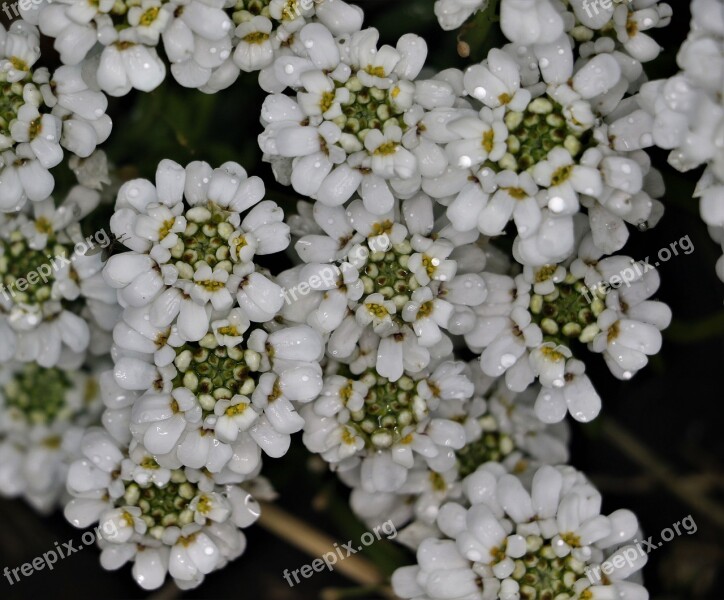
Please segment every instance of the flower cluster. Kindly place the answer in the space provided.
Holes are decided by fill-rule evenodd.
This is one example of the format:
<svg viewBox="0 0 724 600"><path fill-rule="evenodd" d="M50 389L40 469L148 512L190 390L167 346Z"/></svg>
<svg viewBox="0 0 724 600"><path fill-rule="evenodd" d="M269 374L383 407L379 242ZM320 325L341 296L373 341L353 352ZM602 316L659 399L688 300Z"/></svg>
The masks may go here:
<svg viewBox="0 0 724 600"><path fill-rule="evenodd" d="M0 211L11 212L20 210L27 201L44 201L54 190L54 176L48 171L63 161L64 149L79 157L89 157L98 145L107 139L111 131L111 119L105 114L107 100L104 94L94 90L83 79L80 68L76 66L62 66L52 73L36 64L40 58L40 40L37 28L24 21L17 21L7 30L0 24L0 88L2 95L0 102Z"/></svg>
<svg viewBox="0 0 724 600"><path fill-rule="evenodd" d="M279 460L290 450L293 434L351 489L350 506L361 519L374 524L382 516L403 527L399 540L417 552L417 564L396 570L391 582L400 598L466 600L646 598L647 592L632 576L645 561L639 559L596 583L585 574L638 534L638 520L627 510L601 515L601 495L569 461L567 416L585 424L598 416L603 402L585 371L588 360L599 354L614 377L628 381L659 351L672 311L654 298L660 278L622 253L629 237L656 225L663 214L664 179L645 150L654 144L671 150L670 163L682 171L707 164L699 186L702 216L724 244L724 178L722 80L724 27L718 0L694 0L692 33L677 57L683 72L669 80L648 82L645 66L661 52L654 31L669 24L672 8L659 0L595 3L579 0L437 0L434 10L443 29L473 29L472 14L500 5L500 29L508 41L460 69L426 70L427 42L411 32L387 46L359 8L338 0L58 0L29 11L0 36L0 480L3 493L23 497L43 512L63 503L67 519L78 528L98 524L102 567L115 570L130 562L134 579L143 589L158 589L169 575L181 589L191 589L244 552L244 533L274 491L262 476L262 455ZM260 134L252 136L277 182L297 193L289 206L238 163L159 162L153 181L137 177L142 168L113 171L99 145L111 134L106 97L154 91L169 70L180 85L211 94L234 85L241 72L256 72L265 99L259 109ZM65 161L80 183L56 204L53 169ZM51 38L62 65L52 73L39 65L41 33ZM88 228L108 222L103 254L89 248ZM626 286L607 285L626 272Z"/></svg>
<svg viewBox="0 0 724 600"><path fill-rule="evenodd" d="M638 104L631 108L630 114L625 120L642 134L640 147L655 145L669 151L669 164L682 172L706 165L694 195L700 199L701 217L709 227L713 239L724 247L724 147L720 141L724 128L724 103L722 99L722 73L724 69L724 23L721 12L721 4L715 0L694 0L691 5L692 19L689 37L678 52L677 59L681 72L668 79L649 82L643 85L637 98ZM724 255L717 264L717 275L724 282Z"/></svg>
<svg viewBox="0 0 724 600"><path fill-rule="evenodd" d="M636 558L596 584L585 573L593 568L636 536L639 527L636 517L629 510L618 510L607 516L600 513L602 497L581 473L570 467L542 467L536 471L529 487L495 463L488 463L463 480L465 504L450 503L443 506L437 518L438 536L424 538L417 549L417 565L398 569L393 575L392 582L396 594L402 598L447 599L451 600L529 598L533 597L601 599L615 597L643 598L648 594L641 585L628 579L646 563L646 555L629 546Z"/></svg>
<svg viewBox="0 0 724 600"><path fill-rule="evenodd" d="M106 235L104 231L84 239L79 223L80 219L96 208L100 198L98 192L77 185L57 208L52 197L32 204L32 210L0 216L0 327L3 343L0 352L0 363L9 361L36 362L43 367L64 366L74 368L82 363L89 348L97 354L108 352L109 344L100 337L112 328L118 314L114 290L106 285L101 273L103 267L102 254L93 251Z"/></svg>
<svg viewBox="0 0 724 600"><path fill-rule="evenodd" d="M166 77L167 65L158 55L157 48L161 44L173 78L183 86L211 93L226 89L235 82L241 71L256 71L268 66L276 55L284 52L294 34L307 22L317 19L342 33L350 27L346 22L361 23L361 11L340 0L324 0L323 6L314 0L247 0L216 2L208 0L132 0L88 2L61 1L27 13L26 17L36 19L42 33L53 38L64 65L85 65L100 89L112 96L124 96L134 89L148 92L159 86Z"/></svg>
<svg viewBox="0 0 724 600"><path fill-rule="evenodd" d="M218 485L201 470L176 467L161 467L141 445L121 446L103 430L90 428L80 443L80 458L70 465L67 483L72 498L65 507L66 518L77 527L86 527L99 522L101 562L106 569L117 569L131 561L134 580L145 590L161 587L168 573L181 589L194 588L202 582L205 575L224 566L244 552L246 541L241 529L250 526L259 516L260 506L248 490L235 485ZM262 480L261 485L252 483L268 500L269 490Z"/></svg>
<svg viewBox="0 0 724 600"><path fill-rule="evenodd" d="M55 367L45 368L33 363L3 365L0 371L0 488L3 496L12 497L21 496L36 509L44 513L50 513L65 496L65 479L70 463L78 457L81 439L86 427L94 422L102 408L96 372L86 372Z"/></svg>

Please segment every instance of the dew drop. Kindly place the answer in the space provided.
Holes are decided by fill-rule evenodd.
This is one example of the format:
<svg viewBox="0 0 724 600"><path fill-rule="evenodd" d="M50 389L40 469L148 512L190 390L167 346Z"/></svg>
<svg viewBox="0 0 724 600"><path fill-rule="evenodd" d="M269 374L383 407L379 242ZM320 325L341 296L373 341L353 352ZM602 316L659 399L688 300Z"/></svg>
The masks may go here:
<svg viewBox="0 0 724 600"><path fill-rule="evenodd" d="M464 155L459 158L458 162L458 166L461 168L469 168L472 164L472 159L469 157Z"/></svg>
<svg viewBox="0 0 724 600"><path fill-rule="evenodd" d="M551 211L555 213L559 213L563 211L565 207L565 202L561 197L555 196L548 201L548 206Z"/></svg>
<svg viewBox="0 0 724 600"><path fill-rule="evenodd" d="M508 368L514 365L516 361L516 357L514 355L510 354L505 354L501 356L500 362L501 366L502 366L507 369Z"/></svg>

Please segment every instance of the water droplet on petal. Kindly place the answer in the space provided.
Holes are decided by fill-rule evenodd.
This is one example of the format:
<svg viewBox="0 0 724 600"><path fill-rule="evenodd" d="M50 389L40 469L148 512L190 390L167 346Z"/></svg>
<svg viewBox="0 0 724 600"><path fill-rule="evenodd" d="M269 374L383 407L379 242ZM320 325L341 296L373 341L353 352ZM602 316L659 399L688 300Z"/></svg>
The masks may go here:
<svg viewBox="0 0 724 600"><path fill-rule="evenodd" d="M500 362L501 366L502 366L507 369L508 368L514 365L516 361L516 357L514 355L510 354L505 354L501 356Z"/></svg>

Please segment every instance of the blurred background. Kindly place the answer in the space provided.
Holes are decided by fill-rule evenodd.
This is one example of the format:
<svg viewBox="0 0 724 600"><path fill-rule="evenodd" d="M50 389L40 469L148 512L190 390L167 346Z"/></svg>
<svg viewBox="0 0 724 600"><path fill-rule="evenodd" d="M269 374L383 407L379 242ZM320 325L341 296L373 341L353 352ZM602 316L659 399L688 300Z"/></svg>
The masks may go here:
<svg viewBox="0 0 724 600"><path fill-rule="evenodd" d="M659 268L662 282L657 298L671 305L675 319L664 335L664 349L630 382L615 381L599 356L587 361L588 371L604 403L603 415L589 425L572 424L572 464L586 473L604 494L604 513L625 507L635 511L647 536L659 541L661 531L691 514L697 532L678 536L650 554L644 574L652 599L723 599L724 531L724 472L721 461L724 448L724 420L721 413L724 360L724 286L713 273L718 253L698 215L698 202L691 198L700 170L681 175L667 166L665 152L653 152L654 164L664 172L667 185L666 214L657 228L643 232L633 230L625 253L641 261L687 236L695 251L673 257ZM109 112L117 126L105 148L121 179L153 176L158 161L167 157L182 163L202 159L215 166L232 159L265 180L270 196L292 211L297 198L275 183L269 167L262 163L255 137L261 132L258 115L264 96L253 75L243 75L232 88L212 97L186 90L169 80L152 94L134 94L111 101ZM11 586L0 576L0 597L7 600L50 596L79 598L251 598L265 600L383 599L384 590L361 586L338 571L317 573L291 588L283 578L284 569L296 570L314 559L258 524L246 530L249 545L242 558L208 577L202 587L183 593L171 584L149 595L133 584L129 567L110 573L99 567L97 549L88 547L57 563L53 571L39 571ZM348 492L325 467L309 458L298 435L284 460L265 462L264 473L280 492L278 506L335 542L355 541L367 529L354 518L347 505ZM457 32L442 33L433 15L433 0L358 0L367 13L366 25L378 27L383 42L393 44L402 33L415 32L428 40L430 69L461 67L484 58L489 48L503 45L493 10L480 13L461 36L470 47L470 59L459 58ZM43 519L20 501L0 500L0 568L16 567L71 539L77 547L82 533L66 523L60 512ZM672 25L654 33L665 50L647 69L652 80L676 73L675 55L689 29L688 1L674 0ZM414 559L406 549L382 539L360 553L383 577ZM57 197L61 197L74 180L59 167ZM53 47L46 48L42 59L52 65ZM285 266L278 260L268 266L280 271Z"/></svg>

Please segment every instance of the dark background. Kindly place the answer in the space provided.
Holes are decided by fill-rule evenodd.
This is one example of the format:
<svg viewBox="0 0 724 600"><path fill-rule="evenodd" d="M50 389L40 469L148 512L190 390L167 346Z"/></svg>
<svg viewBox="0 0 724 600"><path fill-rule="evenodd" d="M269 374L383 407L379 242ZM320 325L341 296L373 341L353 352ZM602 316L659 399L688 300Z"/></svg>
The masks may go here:
<svg viewBox="0 0 724 600"><path fill-rule="evenodd" d="M691 514L698 527L696 534L676 537L652 553L644 573L651 597L658 600L689 599L721 600L724 521L722 455L724 440L720 407L724 344L723 284L717 279L713 268L721 250L711 241L698 215L698 202L690 197L702 169L683 175L666 166L666 153L654 151L654 163L666 174L666 215L657 228L646 232L633 231L624 253L641 260L687 235L696 249L689 255L680 254L660 266L662 284L657 297L671 305L675 318L665 335L664 349L630 382L615 381L597 355L587 361L589 373L605 403L601 418L588 425L573 424L572 464L586 472L604 493L604 512L627 506L638 515L646 536L659 541L661 530ZM252 75L243 75L232 88L213 97L182 89L169 78L163 86L150 94L133 94L111 102L110 112L117 126L105 148L126 179L138 176L152 177L159 159L172 158L182 163L202 158L215 166L232 159L264 178L271 197L291 209L295 197L275 183L267 165L262 164L255 138L261 130L257 116L264 96ZM266 600L292 600L381 597L375 591L363 588L338 573L319 573L290 589L281 574L311 562L311 558L256 525L247 530L248 549L240 559L208 577L201 587L182 594L171 584L151 594L143 593L131 579L129 567L110 573L99 567L97 550L89 547L56 564L53 571L42 570L12 586L0 576L0 598L14 599L55 596L63 598L220 598L245 597ZM328 473L308 469L308 458L297 435L290 453L281 461L266 460L264 472L280 492L279 505L340 543L357 539L364 530L347 508L345 488ZM60 513L42 519L21 501L0 500L0 568L20 566L70 538L79 546L81 532L68 525ZM456 55L456 33L443 33L435 23L431 0L359 0L367 12L367 25L379 27L383 42L394 43L398 36L409 31L424 36L430 47L428 65L440 68L467 64ZM655 33L665 52L646 68L653 80L676 72L675 54L689 29L688 2L675 0L672 25ZM471 48L470 61L484 59L488 49L502 44L499 32L486 11L463 36ZM385 573L413 560L406 550L382 540L362 553ZM60 191L72 180L57 168Z"/></svg>

